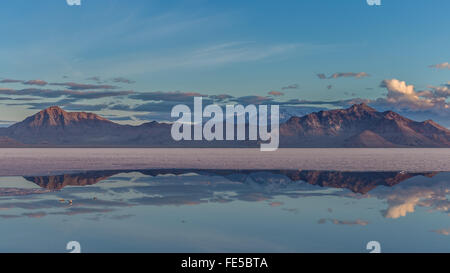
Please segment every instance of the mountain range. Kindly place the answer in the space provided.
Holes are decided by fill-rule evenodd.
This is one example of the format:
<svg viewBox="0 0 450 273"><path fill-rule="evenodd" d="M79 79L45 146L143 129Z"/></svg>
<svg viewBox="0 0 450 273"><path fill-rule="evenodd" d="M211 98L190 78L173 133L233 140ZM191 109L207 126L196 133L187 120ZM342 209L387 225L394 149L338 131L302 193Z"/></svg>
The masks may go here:
<svg viewBox="0 0 450 273"><path fill-rule="evenodd" d="M280 147L368 147L372 148L411 147L450 147L450 130L430 120L419 122L411 120L391 111L379 112L365 104L355 104L349 108L315 112L301 117L293 116L280 125ZM185 141L175 142L171 136L171 123L150 122L137 126L118 124L93 113L75 112L67 112L56 106L52 106L9 127L0 129L0 147L256 147L260 145L255 141Z"/></svg>
<svg viewBox="0 0 450 273"><path fill-rule="evenodd" d="M365 104L356 104L347 109L343 109L317 112L306 115L302 117L292 117L285 123L280 126L281 143L285 146L304 147L450 147L450 130L430 120L422 122L417 122L404 117L399 114L392 111L379 112Z"/></svg>
<svg viewBox="0 0 450 273"><path fill-rule="evenodd" d="M68 186L83 186L94 185L115 175L133 172L138 172L143 175L155 177L161 175L182 175L195 173L204 176L216 176L223 177L239 184L255 183L262 188L286 187L290 184L302 181L312 185L329 188L343 188L348 189L355 193L365 194L380 186L392 187L411 178L418 176L433 177L438 173L417 173L395 172L349 172L327 171L289 170L267 170L261 176L253 170L199 170L187 169L183 170L159 169L151 169L153 170L103 171L97 171L51 176L45 176L23 177L27 180L45 189L52 190L60 190ZM284 177L289 179L287 182Z"/></svg>

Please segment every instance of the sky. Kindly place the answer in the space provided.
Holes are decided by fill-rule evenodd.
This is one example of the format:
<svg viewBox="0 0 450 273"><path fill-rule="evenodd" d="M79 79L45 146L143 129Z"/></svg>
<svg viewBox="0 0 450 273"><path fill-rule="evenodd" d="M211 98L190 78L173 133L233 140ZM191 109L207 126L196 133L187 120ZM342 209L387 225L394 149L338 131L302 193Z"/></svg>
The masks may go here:
<svg viewBox="0 0 450 273"><path fill-rule="evenodd" d="M188 0L184 1L118 0L81 0L81 6L70 6L63 0L16 0L2 2L0 12L0 126L7 126L52 105L57 105L69 111L95 112L119 123L137 124L152 120L168 121L171 108L180 103L192 105L194 96L204 96L204 103L233 104L279 104L294 114L323 109L345 108L354 103L365 102L380 111L393 110L419 121L432 119L450 128L450 48L450 21L448 17L450 2L446 0L413 0L407 1L381 0L381 6L369 6L365 0L348 0L220 1Z"/></svg>

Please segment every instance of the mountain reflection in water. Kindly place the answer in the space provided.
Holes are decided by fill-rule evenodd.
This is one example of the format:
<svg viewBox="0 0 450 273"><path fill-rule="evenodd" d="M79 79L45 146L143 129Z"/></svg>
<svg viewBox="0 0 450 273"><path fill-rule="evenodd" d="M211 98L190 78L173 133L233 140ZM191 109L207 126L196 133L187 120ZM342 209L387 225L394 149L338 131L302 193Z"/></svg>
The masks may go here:
<svg viewBox="0 0 450 273"><path fill-rule="evenodd" d="M433 177L437 172L412 173L402 172L350 172L328 171L304 171L282 170L257 171L245 170L170 170L148 170L126 171L96 171L81 173L50 176L23 177L27 180L36 184L42 188L50 190L60 190L67 186L83 186L94 185L115 175L126 173L136 172L146 176L154 177L164 175L178 175L195 174L208 177L215 176L222 177L235 182L245 183L250 181L260 185L283 185L294 184L297 182L305 182L312 185L316 185L321 187L342 188L348 189L355 193L365 194L379 186L386 186L390 187L416 176Z"/></svg>
<svg viewBox="0 0 450 273"><path fill-rule="evenodd" d="M314 196L324 198L328 196L353 198L357 199L374 197L387 202L390 207L382 212L386 218L398 218L414 211L415 206L424 206L445 212L449 211L449 201L447 197L450 187L447 179L432 179L440 173L433 172L416 173L396 172L355 172L278 170L262 171L240 170L222 170L157 169L151 170L101 171L49 176L23 177L28 181L38 185L41 189L16 189L6 188L0 189L0 196L12 196L53 193L68 199L77 199L76 205L70 206L70 210L81 207L98 206L106 205L105 209L124 206L149 205L189 205L205 203L220 203L236 201L260 201L271 200L281 197L297 198ZM73 196L71 191L64 191L65 187L74 189L78 194L82 193L96 195L108 194L108 198L113 200L106 201L96 197L95 201ZM336 189L331 191L322 191L325 189ZM445 177L447 173L440 174ZM0 204L5 204L3 199ZM135 194L125 194L131 192Z"/></svg>
<svg viewBox="0 0 450 273"><path fill-rule="evenodd" d="M270 239L276 245L260 246L269 251L309 250L313 246L318 251L340 251L338 244L349 246L359 238L354 236L356 231L366 240L382 239L397 240L400 246L411 238L403 238L406 226L414 238L421 238L420 246L432 251L447 250L449 245L434 236L447 240L450 226L450 172L427 172L419 173L395 172L342 172L336 171L252 170L151 169L147 170L93 171L51 176L0 178L0 220L3 228L13 234L17 227L17 236L28 231L32 237L38 231L31 231L27 226L46 225L46 229L57 230L61 224L70 230L77 230L80 236L90 236L90 227L116 234L120 239L124 228L134 230L137 241L123 250L136 250L137 245L147 252L149 247L136 242L148 242L152 245L161 240L159 247L167 246L166 251L190 251L199 246L184 240L193 234L202 238L197 240L203 244L213 240L221 240L214 233L221 232L231 237L224 241L200 249L207 251L214 249L240 251L261 249L251 245L240 245L240 236L261 236L251 243L259 243ZM107 241L120 240L104 233L95 233ZM145 230L159 226L152 239L146 239L149 235ZM325 240L336 242L336 247L316 243ZM120 228L108 221L121 221L128 226ZM188 233L178 241L173 241L173 234ZM284 233L268 232L273 228L282 229ZM108 249L106 244L98 244L98 250ZM311 244L297 245L312 239ZM404 219L408 222L396 221L392 219ZM164 233L166 240L159 239Z"/></svg>

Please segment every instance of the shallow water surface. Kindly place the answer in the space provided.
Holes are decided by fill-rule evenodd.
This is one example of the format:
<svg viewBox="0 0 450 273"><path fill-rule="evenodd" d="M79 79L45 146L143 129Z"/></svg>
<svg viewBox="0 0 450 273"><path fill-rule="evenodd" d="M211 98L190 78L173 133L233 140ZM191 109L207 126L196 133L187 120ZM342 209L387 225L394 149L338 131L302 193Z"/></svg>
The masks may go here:
<svg viewBox="0 0 450 273"><path fill-rule="evenodd" d="M450 216L449 212L450 172L340 172L336 171L252 170L151 169L153 170L93 171L51 176L0 177L0 252L68 252L65 248L68 241L79 241L83 252L368 252L365 245L370 241L379 241L383 252L450 252Z"/></svg>

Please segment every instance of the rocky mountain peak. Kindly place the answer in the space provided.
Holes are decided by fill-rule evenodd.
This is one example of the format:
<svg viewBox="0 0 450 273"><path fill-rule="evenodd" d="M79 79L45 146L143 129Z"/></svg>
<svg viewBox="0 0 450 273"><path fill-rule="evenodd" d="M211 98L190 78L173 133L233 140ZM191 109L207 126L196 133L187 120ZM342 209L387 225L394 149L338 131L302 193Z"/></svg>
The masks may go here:
<svg viewBox="0 0 450 273"><path fill-rule="evenodd" d="M348 112L361 114L368 113L373 113L378 112L373 108L364 103L359 103L361 104L355 104L350 107L351 108L346 109L347 111Z"/></svg>

